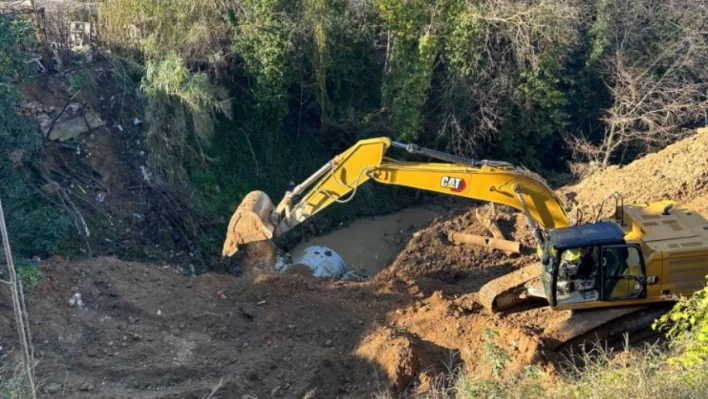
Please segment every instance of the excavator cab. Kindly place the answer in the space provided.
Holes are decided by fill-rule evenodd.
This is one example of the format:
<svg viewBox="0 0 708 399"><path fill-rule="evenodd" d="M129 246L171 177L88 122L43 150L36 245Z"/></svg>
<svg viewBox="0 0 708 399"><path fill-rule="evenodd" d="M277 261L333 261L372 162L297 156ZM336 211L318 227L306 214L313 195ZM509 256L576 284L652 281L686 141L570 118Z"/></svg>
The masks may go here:
<svg viewBox="0 0 708 399"><path fill-rule="evenodd" d="M542 277L546 297L552 306L566 307L581 303L646 298L646 270L640 245L625 243L623 230L616 224L609 221L597 223L551 230L546 241L546 254L543 260L544 267Z"/></svg>

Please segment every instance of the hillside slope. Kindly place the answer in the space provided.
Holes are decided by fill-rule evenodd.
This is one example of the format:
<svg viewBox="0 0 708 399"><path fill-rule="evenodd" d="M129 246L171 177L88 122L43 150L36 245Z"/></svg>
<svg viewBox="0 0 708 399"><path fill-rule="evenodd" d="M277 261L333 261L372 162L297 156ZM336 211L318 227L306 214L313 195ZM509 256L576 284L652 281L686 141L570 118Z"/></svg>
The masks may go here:
<svg viewBox="0 0 708 399"><path fill-rule="evenodd" d="M565 187L559 190L567 196L578 194L574 199L583 205L598 203L613 193L618 192L622 194L626 202L647 202L665 199L671 199L688 205L708 218L708 128L701 128L697 134L671 145L656 153L648 155L625 166L612 166L605 170L596 172L576 184Z"/></svg>

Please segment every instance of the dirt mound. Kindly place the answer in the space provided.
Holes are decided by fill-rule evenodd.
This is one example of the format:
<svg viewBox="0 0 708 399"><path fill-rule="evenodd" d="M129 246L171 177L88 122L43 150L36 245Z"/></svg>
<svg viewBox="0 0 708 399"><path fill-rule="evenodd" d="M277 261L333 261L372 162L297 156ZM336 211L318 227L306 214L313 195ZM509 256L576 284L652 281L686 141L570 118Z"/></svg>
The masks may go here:
<svg viewBox="0 0 708 399"><path fill-rule="evenodd" d="M531 233L522 214L511 210L507 211L500 208L498 212L498 225L507 239L520 241L526 249L521 256L510 257L499 251L468 245L455 245L447 239L448 232L463 232L486 236L490 236L489 232L477 219L475 213L478 208L475 203L472 207L461 206L434 221L427 227L417 232L389 267L376 276L376 280L405 279L427 279L461 284L459 292L476 291L490 279L519 267L533 262L535 244Z"/></svg>
<svg viewBox="0 0 708 399"><path fill-rule="evenodd" d="M378 281L363 283L328 282L298 275L263 274L252 279L208 273L192 279L167 268L121 261L114 258L100 258L79 262L51 259L41 266L48 278L29 298L29 312L39 364L36 373L45 386L62 387L53 397L80 398L201 398L214 390L214 397L239 398L243 396L301 398L313 390L315 398L364 398L388 388L395 392L428 387L448 365L465 364L469 369L489 370L483 358L485 343L479 332L486 326L500 330L499 346L518 354L518 365L525 364L535 349L531 336L525 338L524 329L482 312L470 295L455 298L410 280ZM16 351L11 309L4 307L0 308L1 336L7 350ZM70 307L68 300L80 292L84 308ZM1 297L8 301L7 291Z"/></svg>
<svg viewBox="0 0 708 399"><path fill-rule="evenodd" d="M567 186L560 190L567 197L574 197L576 201L584 205L598 203L616 191L622 194L626 202L647 202L666 199L670 199L687 204L700 213L708 216L708 129L700 129L697 134L667 147L659 152L648 155L625 166L612 166L603 171L595 172L575 185Z"/></svg>

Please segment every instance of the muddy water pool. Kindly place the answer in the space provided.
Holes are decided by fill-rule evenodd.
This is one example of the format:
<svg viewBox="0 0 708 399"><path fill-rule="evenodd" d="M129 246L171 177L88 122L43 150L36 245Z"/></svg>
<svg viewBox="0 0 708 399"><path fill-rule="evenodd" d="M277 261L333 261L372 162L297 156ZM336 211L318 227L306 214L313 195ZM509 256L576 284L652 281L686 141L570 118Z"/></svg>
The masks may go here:
<svg viewBox="0 0 708 399"><path fill-rule="evenodd" d="M419 206L409 208L390 214L359 219L342 228L321 236L312 237L296 245L290 252L294 257L298 257L305 248L316 245L328 247L338 253L343 259L348 271L355 271L371 277L390 264L415 232L426 226L437 216L442 213L442 209L432 206Z"/></svg>

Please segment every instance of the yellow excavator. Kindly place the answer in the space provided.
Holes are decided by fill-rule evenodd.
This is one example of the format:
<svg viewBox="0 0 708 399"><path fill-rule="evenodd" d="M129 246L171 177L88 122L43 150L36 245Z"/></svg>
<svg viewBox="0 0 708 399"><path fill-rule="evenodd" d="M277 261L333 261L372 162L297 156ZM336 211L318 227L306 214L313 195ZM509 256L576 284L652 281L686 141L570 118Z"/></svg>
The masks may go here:
<svg viewBox="0 0 708 399"><path fill-rule="evenodd" d="M553 310L574 310L556 325L547 327L544 335L553 346L576 340L591 332L600 338L628 331L649 324L663 309L646 305L670 302L680 296L688 296L703 287L708 270L708 221L696 212L668 201L624 205L621 195L615 194L604 202L614 202L614 217L590 223L573 224L559 199L543 178L525 168L505 162L469 159L411 144L399 143L383 137L360 141L330 161L291 191L275 206L267 194L257 190L248 194L232 216L223 249L223 256L233 256L241 245L283 235L296 226L334 203L346 203L354 197L359 186L370 180L382 183L409 187L508 206L523 212L537 242L540 261L486 283L478 293L480 302L492 312L502 312L519 307L528 301L545 301ZM384 157L391 146L444 162L406 162Z"/></svg>

